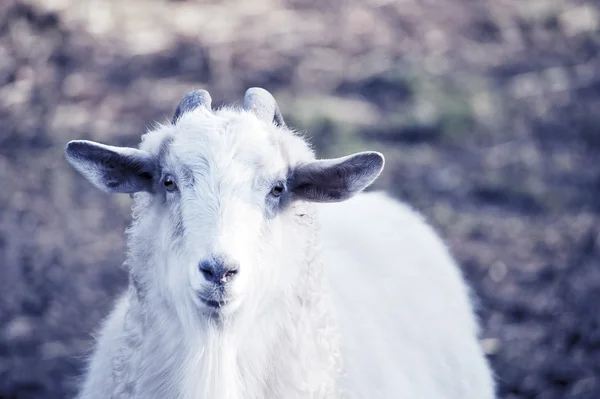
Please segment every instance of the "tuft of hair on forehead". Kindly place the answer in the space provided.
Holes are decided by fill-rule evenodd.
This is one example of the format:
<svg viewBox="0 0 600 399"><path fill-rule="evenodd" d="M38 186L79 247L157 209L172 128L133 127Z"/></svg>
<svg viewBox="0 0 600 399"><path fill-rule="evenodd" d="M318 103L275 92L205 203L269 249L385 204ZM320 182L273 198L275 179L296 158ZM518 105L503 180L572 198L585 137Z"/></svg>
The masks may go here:
<svg viewBox="0 0 600 399"><path fill-rule="evenodd" d="M228 149L230 154L249 155L261 155L266 159L271 155L279 155L287 160L288 166L310 161L315 158L315 153L310 145L300 134L286 126L267 122L259 117L252 111L229 105L221 107L215 110L210 110L204 107L199 107L190 112L183 113L179 116L176 124L159 124L142 136L140 148L151 153L158 155L163 151L165 145L174 145L182 155L192 155L202 151L208 151L222 149Z"/></svg>

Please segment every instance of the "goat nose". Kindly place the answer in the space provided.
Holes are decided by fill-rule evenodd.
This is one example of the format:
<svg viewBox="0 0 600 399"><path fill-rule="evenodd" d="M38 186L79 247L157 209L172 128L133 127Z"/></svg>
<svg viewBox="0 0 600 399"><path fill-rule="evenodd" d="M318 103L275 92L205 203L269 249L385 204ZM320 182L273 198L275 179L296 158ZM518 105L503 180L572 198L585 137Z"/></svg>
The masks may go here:
<svg viewBox="0 0 600 399"><path fill-rule="evenodd" d="M199 264L199 270L205 279L210 282L216 284L223 284L231 281L238 272L238 264L221 257L217 257L201 261Z"/></svg>

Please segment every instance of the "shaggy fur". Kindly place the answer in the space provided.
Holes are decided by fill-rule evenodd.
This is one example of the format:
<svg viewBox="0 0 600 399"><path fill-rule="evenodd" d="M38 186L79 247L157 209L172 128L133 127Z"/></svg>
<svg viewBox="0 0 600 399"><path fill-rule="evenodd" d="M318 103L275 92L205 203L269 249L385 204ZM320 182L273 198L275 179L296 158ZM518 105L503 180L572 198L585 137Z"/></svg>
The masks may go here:
<svg viewBox="0 0 600 399"><path fill-rule="evenodd" d="M464 283L454 262L433 231L413 212L379 194L357 194L376 177L384 164L372 153L317 163L307 143L286 127L261 120L252 112L226 108L214 112L202 107L179 115L175 124L160 126L145 135L138 151L74 141L67 150L68 161L99 188L114 192L133 192L133 222L127 233L129 250L126 265L130 274L130 285L103 324L78 398L252 399L299 398L408 398L489 399L493 397L490 372L477 341L477 327ZM204 281L197 264L215 254L233 259L241 266L234 280L221 290ZM268 193L280 180L290 183L283 195L275 199ZM227 301L220 309L210 308L199 298L208 297ZM314 204L328 200L340 201L355 198L335 204ZM295 180L291 176L304 170L310 171ZM178 190L166 189L168 181L173 181Z"/></svg>

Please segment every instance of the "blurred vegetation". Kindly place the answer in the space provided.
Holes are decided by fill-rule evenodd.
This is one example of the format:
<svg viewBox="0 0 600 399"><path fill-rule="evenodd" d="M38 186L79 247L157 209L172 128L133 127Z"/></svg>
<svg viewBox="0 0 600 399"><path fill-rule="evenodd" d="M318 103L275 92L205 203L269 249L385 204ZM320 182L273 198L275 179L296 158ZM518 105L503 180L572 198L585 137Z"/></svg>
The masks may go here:
<svg viewBox="0 0 600 399"><path fill-rule="evenodd" d="M320 0L195 1L189 0L3 0L0 4L0 178L5 183L0 198L0 398L64 397L71 394L93 331L127 280L119 267L124 257L123 231L129 219L129 197L100 194L66 165L62 153L66 141L80 137L117 145L136 145L141 134L156 121L167 121L184 93L198 87L209 89L216 105L241 101L245 88L262 85L275 95L288 123L308 135L321 156L336 156L369 148L384 151L387 168L374 188L384 188L415 206L438 228L461 263L481 303L484 345L496 370L501 398L597 398L600 394L600 320L596 307L600 294L600 112L600 10L598 4L576 0Z"/></svg>

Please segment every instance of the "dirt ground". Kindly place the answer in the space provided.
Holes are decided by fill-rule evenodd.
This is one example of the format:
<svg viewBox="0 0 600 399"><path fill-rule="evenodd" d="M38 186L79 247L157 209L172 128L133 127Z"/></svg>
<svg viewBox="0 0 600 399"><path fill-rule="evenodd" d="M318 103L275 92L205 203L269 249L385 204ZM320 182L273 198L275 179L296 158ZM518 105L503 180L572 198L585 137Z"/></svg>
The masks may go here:
<svg viewBox="0 0 600 399"><path fill-rule="evenodd" d="M0 383L0 398L71 398L94 330L127 280L120 266L124 259L124 230L129 220L129 197L101 194L68 167L62 153L67 140L82 138L118 145L136 145L140 136L154 121L168 120L180 98L191 88L207 88L217 104L240 101L247 86L264 86L276 95L287 123L309 134L321 155L338 155L371 148L385 152L388 166L375 188L387 189L424 213L446 239L479 299L483 330L482 342L496 372L501 398L580 399L600 398L600 170L600 10L590 2L574 0L325 0L195 1L3 0L0 4L0 182Z"/></svg>

